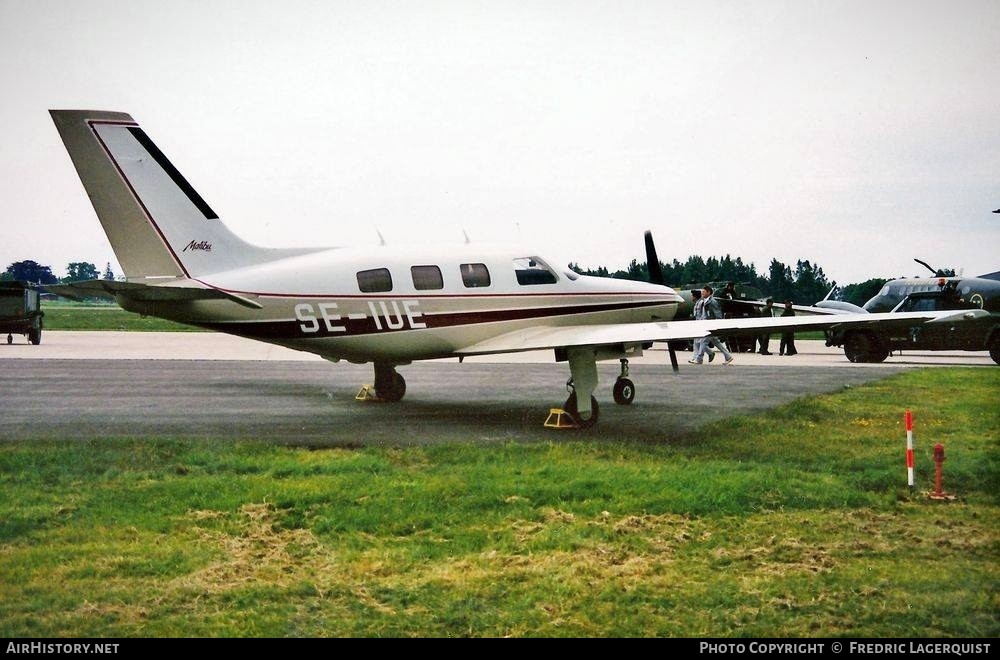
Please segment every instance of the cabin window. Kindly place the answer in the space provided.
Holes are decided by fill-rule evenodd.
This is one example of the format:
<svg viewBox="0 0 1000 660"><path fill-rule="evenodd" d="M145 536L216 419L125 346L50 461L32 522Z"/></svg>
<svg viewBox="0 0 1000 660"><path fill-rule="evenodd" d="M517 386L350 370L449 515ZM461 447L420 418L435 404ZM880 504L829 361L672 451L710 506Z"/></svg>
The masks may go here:
<svg viewBox="0 0 1000 660"><path fill-rule="evenodd" d="M393 289L392 280L389 270L384 268L361 271L357 272L357 279L359 288L362 293L371 293L388 292Z"/></svg>
<svg viewBox="0 0 1000 660"><path fill-rule="evenodd" d="M488 269L485 264L479 263L460 264L460 269L464 285L469 288L488 287L492 283Z"/></svg>
<svg viewBox="0 0 1000 660"><path fill-rule="evenodd" d="M418 290L438 290L443 289L443 280L441 271L439 267L435 265L424 265L420 266L411 266L411 275L414 288Z"/></svg>
<svg viewBox="0 0 1000 660"><path fill-rule="evenodd" d="M557 282L557 276L548 266L546 263L537 257L526 257L513 260L515 273L517 280L520 285L530 285L553 284Z"/></svg>

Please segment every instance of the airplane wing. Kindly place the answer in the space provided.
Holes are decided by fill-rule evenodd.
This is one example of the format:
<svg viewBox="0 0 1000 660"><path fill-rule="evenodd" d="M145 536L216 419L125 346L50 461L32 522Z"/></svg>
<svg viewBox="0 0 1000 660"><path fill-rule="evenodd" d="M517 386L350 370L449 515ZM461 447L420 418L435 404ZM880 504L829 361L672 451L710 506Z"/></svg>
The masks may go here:
<svg viewBox="0 0 1000 660"><path fill-rule="evenodd" d="M114 299L120 296L139 302L184 301L227 299L243 306L255 309L261 309L262 305L256 301L210 287L196 280L185 278L175 278L162 283L153 284L119 281L91 280L58 285L45 285L46 290L57 295L77 300L96 297Z"/></svg>
<svg viewBox="0 0 1000 660"><path fill-rule="evenodd" d="M697 339L710 335L725 337L740 334L751 335L766 332L822 330L851 326L862 327L888 323L910 326L925 322L930 323L964 321L988 315L984 310L942 311L869 314L844 314L802 317L751 318L618 324L534 327L514 331L466 347L455 352L465 355L487 354L585 346L607 346Z"/></svg>

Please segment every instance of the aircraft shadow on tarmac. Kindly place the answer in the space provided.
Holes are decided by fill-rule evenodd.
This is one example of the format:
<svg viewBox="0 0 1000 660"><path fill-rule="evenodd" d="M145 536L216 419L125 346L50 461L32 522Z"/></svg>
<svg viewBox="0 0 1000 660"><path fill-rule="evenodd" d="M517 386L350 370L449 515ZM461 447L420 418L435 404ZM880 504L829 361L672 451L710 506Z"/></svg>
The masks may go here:
<svg viewBox="0 0 1000 660"><path fill-rule="evenodd" d="M682 442L693 430L709 421L777 406L809 393L829 392L898 373L897 368L724 367L717 365L683 369L675 376L666 365L638 365L630 372L638 393L633 406L617 406L611 400L610 387L617 373L616 365L601 366L599 396L601 424L585 431L553 431L542 427L550 408L563 405L566 368L551 364L485 364L425 363L404 367L409 392L397 403L358 402L353 399L361 384L371 382L370 367L286 362L29 360L0 385L5 414L0 421L0 439L96 439L117 438L246 440L320 446L396 445L453 442L519 442L597 440L601 441Z"/></svg>

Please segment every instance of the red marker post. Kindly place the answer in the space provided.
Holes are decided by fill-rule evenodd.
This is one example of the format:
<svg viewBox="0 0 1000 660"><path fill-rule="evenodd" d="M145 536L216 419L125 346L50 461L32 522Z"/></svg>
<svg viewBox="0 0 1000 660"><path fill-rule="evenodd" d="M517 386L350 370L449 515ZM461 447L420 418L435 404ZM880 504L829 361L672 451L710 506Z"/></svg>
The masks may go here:
<svg viewBox="0 0 1000 660"><path fill-rule="evenodd" d="M914 488L914 459L913 436L913 420L911 411L907 409L904 414L904 418L906 430L906 460L908 483L909 488Z"/></svg>

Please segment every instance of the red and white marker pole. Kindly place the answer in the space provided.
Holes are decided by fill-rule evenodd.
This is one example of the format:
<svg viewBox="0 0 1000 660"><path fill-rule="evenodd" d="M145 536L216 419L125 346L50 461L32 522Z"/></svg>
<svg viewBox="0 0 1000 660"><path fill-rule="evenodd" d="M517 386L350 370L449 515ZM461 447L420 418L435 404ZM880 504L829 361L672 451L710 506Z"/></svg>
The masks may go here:
<svg viewBox="0 0 1000 660"><path fill-rule="evenodd" d="M904 414L904 418L906 430L906 459L908 483L908 487L914 487L914 460L913 437L913 420L911 411L907 409Z"/></svg>

